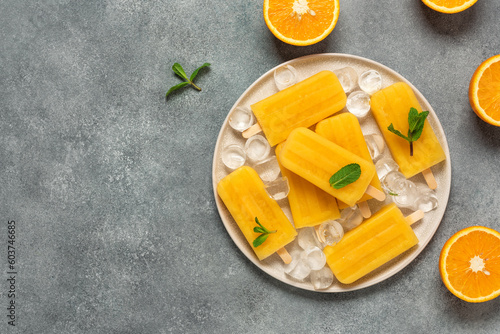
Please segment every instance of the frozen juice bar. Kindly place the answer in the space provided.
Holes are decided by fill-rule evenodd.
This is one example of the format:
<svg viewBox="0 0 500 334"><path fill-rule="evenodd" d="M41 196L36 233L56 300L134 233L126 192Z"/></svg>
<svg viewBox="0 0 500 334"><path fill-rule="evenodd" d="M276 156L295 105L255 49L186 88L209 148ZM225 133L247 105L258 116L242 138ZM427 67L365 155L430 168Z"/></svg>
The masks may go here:
<svg viewBox="0 0 500 334"><path fill-rule="evenodd" d="M285 168L280 164L281 173L288 179L290 190L289 189L288 199L295 227L299 228L318 225L328 220L334 220L340 218L340 212L335 198L303 178ZM279 156L283 143L276 145L276 155Z"/></svg>
<svg viewBox="0 0 500 334"><path fill-rule="evenodd" d="M372 161L371 157L362 132L358 119L353 114L347 113L341 113L343 114L336 115L321 121L316 125L315 132L327 139L368 161ZM369 184L381 191L382 191L381 183L376 173ZM359 201L365 201L372 198L372 197L365 193Z"/></svg>
<svg viewBox="0 0 500 334"><path fill-rule="evenodd" d="M277 202L269 197L265 189L264 184L255 170L247 166L244 166L237 169L222 179L217 186L217 192L248 242L259 259L262 260L274 253L295 239L297 233L293 226L281 209ZM265 228L271 231L276 230L276 232L269 234L268 238L258 247L253 247L253 242L260 234L253 231L254 227L258 226L255 220L256 217Z"/></svg>
<svg viewBox="0 0 500 334"><path fill-rule="evenodd" d="M365 160L323 137L306 128L300 128L293 130L284 144L279 156L280 163L286 168L307 180L331 195L350 206L353 206L364 194L375 173L375 168L372 162ZM334 174L347 165L357 163L361 169L361 175L356 181L340 189L336 189L331 186L329 181L333 174Z"/></svg>
<svg viewBox="0 0 500 334"><path fill-rule="evenodd" d="M251 108L271 147L285 140L291 131L298 127L308 127L329 116L343 109L346 103L346 95L338 79L334 73L330 71L322 71L263 100L252 105Z"/></svg>
<svg viewBox="0 0 500 334"><path fill-rule="evenodd" d="M415 234L399 209L393 202L383 208L356 228L346 233L339 243L333 246L325 246L324 251L327 258L327 263L336 277L341 283L348 284L352 283L401 254L415 245L419 242Z"/></svg>
<svg viewBox="0 0 500 334"><path fill-rule="evenodd" d="M413 156L410 156L408 141L387 130L391 123L393 124L395 129L406 135L409 129L408 118L408 113L413 106L420 113L422 109L411 87L405 83L400 82L382 89L371 96L371 109L380 129L391 152L393 157L398 164L402 173L409 178L446 159L445 154L432 128L426 119L421 136L418 140L413 143Z"/></svg>

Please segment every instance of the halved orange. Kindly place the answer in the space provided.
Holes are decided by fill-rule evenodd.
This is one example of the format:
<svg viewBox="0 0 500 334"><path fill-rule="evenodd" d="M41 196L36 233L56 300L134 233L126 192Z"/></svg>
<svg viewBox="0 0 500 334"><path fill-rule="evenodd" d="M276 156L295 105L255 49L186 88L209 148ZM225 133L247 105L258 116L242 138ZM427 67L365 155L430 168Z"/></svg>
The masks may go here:
<svg viewBox="0 0 500 334"><path fill-rule="evenodd" d="M286 43L299 46L311 45L320 41L329 35L337 23L339 15L339 0L264 0L263 11L264 17L266 24L270 30L277 38Z"/></svg>
<svg viewBox="0 0 500 334"><path fill-rule="evenodd" d="M471 79L469 87L469 100L472 108L477 115L483 120L488 123L496 126L500 126L500 55L496 55L484 61L475 71Z"/></svg>
<svg viewBox="0 0 500 334"><path fill-rule="evenodd" d="M500 295L500 233L490 228L479 226L474 226L464 229L453 235L445 244L440 255L439 267L442 280L446 287L456 296L461 299L470 302L477 303L490 300Z"/></svg>
<svg viewBox="0 0 500 334"><path fill-rule="evenodd" d="M422 0L422 2L432 9L442 13L452 14L453 13L457 13L465 10L473 5L478 0Z"/></svg>

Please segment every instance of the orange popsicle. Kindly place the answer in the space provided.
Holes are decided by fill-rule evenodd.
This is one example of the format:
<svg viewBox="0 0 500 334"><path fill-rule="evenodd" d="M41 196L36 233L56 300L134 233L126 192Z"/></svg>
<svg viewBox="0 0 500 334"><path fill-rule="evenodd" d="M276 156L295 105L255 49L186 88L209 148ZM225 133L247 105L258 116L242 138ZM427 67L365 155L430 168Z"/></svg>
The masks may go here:
<svg viewBox="0 0 500 334"><path fill-rule="evenodd" d="M281 173L288 179L290 190L288 195L288 199L295 227L299 228L318 225L328 220L334 220L339 218L340 214L337 203L335 198L303 178L285 168L280 164ZM279 156L283 143L276 145L276 155Z"/></svg>
<svg viewBox="0 0 500 334"><path fill-rule="evenodd" d="M331 195L344 202L349 206L353 206L364 194L375 173L375 168L372 162L365 160L323 137L306 128L299 128L292 131L282 148L279 158L280 163L286 168L307 180ZM361 170L361 175L357 180L339 189L332 187L329 181L334 174L344 167L350 164L358 164Z"/></svg>
<svg viewBox="0 0 500 334"><path fill-rule="evenodd" d="M290 242L293 241L297 233L293 226L281 209L277 202L269 197L265 189L264 184L255 170L247 166L242 166L223 178L217 185L217 191L219 195L234 219L241 231L259 259L262 260L281 249ZM264 227L271 231L276 231L275 233L271 233L265 241L258 247L253 247L253 242L260 234L253 231L254 227L258 226L255 220L256 216Z"/></svg>
<svg viewBox="0 0 500 334"><path fill-rule="evenodd" d="M396 135L388 130L389 125L392 123L395 129L406 135L409 129L408 118L408 113L413 106L420 113L422 109L413 91L409 85L403 82L399 82L385 88L377 92L371 96L371 104L372 112L395 161L396 161L405 177L409 178L428 169L432 166L446 159L446 155L427 119L425 122L422 133L419 139L413 143L413 156L410 156L408 141ZM434 187L429 184L432 189Z"/></svg>
<svg viewBox="0 0 500 334"><path fill-rule="evenodd" d="M258 122L257 126L260 126L271 146L273 146L285 140L292 130L299 127L308 127L329 116L343 109L346 103L346 95L338 79L334 73L330 71L322 71L302 81L252 105L251 108ZM250 134L254 130L250 127ZM242 134L246 136L247 131Z"/></svg>
<svg viewBox="0 0 500 334"><path fill-rule="evenodd" d="M331 246L326 246L323 250L327 257L327 263L336 277L341 283L348 284L352 283L414 246L419 242L417 237L401 212L393 202L380 210L360 225L352 230L346 233L338 244Z"/></svg>

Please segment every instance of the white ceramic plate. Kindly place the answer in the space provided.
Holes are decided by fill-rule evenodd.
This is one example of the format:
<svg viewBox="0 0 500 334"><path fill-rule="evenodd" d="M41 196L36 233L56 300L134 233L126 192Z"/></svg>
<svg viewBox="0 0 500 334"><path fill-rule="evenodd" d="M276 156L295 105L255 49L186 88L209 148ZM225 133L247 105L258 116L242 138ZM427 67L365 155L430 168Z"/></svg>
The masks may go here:
<svg viewBox="0 0 500 334"><path fill-rule="evenodd" d="M438 208L426 214L423 220L412 226L420 242L415 246L406 252L353 284L345 285L336 281L327 289L317 291L326 292L341 292L359 289L373 285L386 279L397 273L415 259L431 240L441 221L448 201L451 183L451 169L448 146L443 129L433 109L421 93L407 80L396 72L385 66L373 61L361 57L344 54L319 54L299 58L286 62L270 70L253 83L240 97L229 112L221 128L216 145L214 154L212 176L216 202L222 221L230 236L241 251L258 267L273 277L292 286L308 290L315 290L308 280L300 282L283 273L283 263L276 253L263 261L259 261L231 216L216 191L216 186L220 180L230 172L223 164L221 158L221 150L229 144L237 144L244 146L245 141L239 132L232 129L228 124L229 114L238 106L246 107L271 95L278 91L274 82L274 69L286 65L291 65L298 71L298 81L302 80L322 70L334 70L349 66L355 69L359 75L366 70L374 69L382 75L382 88L401 81L410 85L414 91L423 109L430 111L428 119L438 138L447 156L447 161L431 167L438 183L437 193L439 202ZM359 121L364 134L380 132L371 114ZM287 200L278 201L287 216L292 220ZM376 206L381 204L371 199L369 203L373 212L377 211ZM416 182L425 182L421 174L410 179Z"/></svg>

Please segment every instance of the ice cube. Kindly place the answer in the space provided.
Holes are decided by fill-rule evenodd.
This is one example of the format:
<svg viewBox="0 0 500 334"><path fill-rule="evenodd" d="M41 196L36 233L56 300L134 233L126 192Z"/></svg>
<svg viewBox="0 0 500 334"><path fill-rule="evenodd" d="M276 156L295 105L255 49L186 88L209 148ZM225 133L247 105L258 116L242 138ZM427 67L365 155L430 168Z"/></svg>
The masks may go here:
<svg viewBox="0 0 500 334"><path fill-rule="evenodd" d="M378 134L369 134L365 136L364 137L366 143L371 157L374 162L381 158L385 149L385 143L382 136Z"/></svg>
<svg viewBox="0 0 500 334"><path fill-rule="evenodd" d="M374 70L369 70L364 72L359 76L359 78L358 83L360 88L367 93L371 95L381 89L382 85L382 78L379 72L378 72Z"/></svg>
<svg viewBox="0 0 500 334"><path fill-rule="evenodd" d="M339 220L338 219L339 222L346 231L350 230L356 227L362 223L363 219L364 219L360 210L358 206L354 204L354 206L346 208L341 211L341 216Z"/></svg>
<svg viewBox="0 0 500 334"><path fill-rule="evenodd" d="M325 266L319 270L311 271L310 276L311 283L313 284L314 289L319 290L326 289L331 286L334 280L334 276L332 271L331 270L328 266Z"/></svg>
<svg viewBox="0 0 500 334"><path fill-rule="evenodd" d="M362 118L366 116L370 109L370 95L363 91L355 91L350 93L348 97L346 102L346 106L347 110L358 118Z"/></svg>
<svg viewBox="0 0 500 334"><path fill-rule="evenodd" d="M269 155L270 151L270 146L267 140L263 136L259 135L255 135L249 138L248 138L245 144L245 152L248 158L255 163L259 162L265 159Z"/></svg>
<svg viewBox="0 0 500 334"><path fill-rule="evenodd" d="M420 183L416 183L417 191L417 198L414 204L414 210L420 210L424 212L429 212L437 208L439 203L438 204L438 199L435 190L430 189L426 184Z"/></svg>
<svg viewBox="0 0 500 334"><path fill-rule="evenodd" d="M392 158L388 157L383 157L385 158L380 158L375 164L377 174L380 180L383 181L383 180L389 172L394 171L398 171L399 167L395 161Z"/></svg>
<svg viewBox="0 0 500 334"><path fill-rule="evenodd" d="M241 132L249 128L254 122L254 118L253 114L249 108L243 107L236 107L233 111L229 117L229 125L235 130Z"/></svg>
<svg viewBox="0 0 500 334"><path fill-rule="evenodd" d="M310 275L311 269L303 259L301 256L294 256L296 257L292 257L292 261L288 264L284 266L284 272L288 275L297 280L302 281Z"/></svg>
<svg viewBox="0 0 500 334"><path fill-rule="evenodd" d="M316 231L315 231L314 227L306 227L298 229L298 235L297 237L299 246L304 250L309 248L310 247L320 247L321 245L316 235Z"/></svg>
<svg viewBox="0 0 500 334"><path fill-rule="evenodd" d="M280 177L282 178L277 178L277 179L270 182L266 182L265 185L265 189L268 195L273 199L277 201L283 199L287 197L289 192L289 186L288 179L285 177Z"/></svg>
<svg viewBox="0 0 500 334"><path fill-rule="evenodd" d="M314 247L309 247L303 251L302 255L301 256L303 260L311 270L318 270L324 267L326 263L326 256L320 248L316 246L312 246Z"/></svg>
<svg viewBox="0 0 500 334"><path fill-rule="evenodd" d="M318 231L319 237L323 244L328 245L333 245L337 243L341 240L344 235L344 230L341 224L334 220L329 220L319 225Z"/></svg>
<svg viewBox="0 0 500 334"><path fill-rule="evenodd" d="M232 170L236 169L239 167L243 166L246 160L246 156L245 152L241 146L233 144L226 147L222 150L221 157L223 162L226 167Z"/></svg>
<svg viewBox="0 0 500 334"><path fill-rule="evenodd" d="M278 158L274 155L270 157L256 164L255 164L254 168L257 172L263 181L269 182L272 181L276 180L281 171L278 163L277 159Z"/></svg>
<svg viewBox="0 0 500 334"><path fill-rule="evenodd" d="M390 171L385 177L382 182L382 186L391 197L394 202L398 207L409 208L413 208L414 205L417 198L417 189L415 184L411 181L406 179L406 177L401 173L397 171Z"/></svg>
<svg viewBox="0 0 500 334"><path fill-rule="evenodd" d="M275 69L274 73L274 77L275 83L277 87L280 91L297 83L297 72L295 68L293 66L289 65L285 65Z"/></svg>
<svg viewBox="0 0 500 334"><path fill-rule="evenodd" d="M346 67L333 71L336 75L340 82L343 89L344 89L345 93L349 93L350 92L356 88L358 80L358 77L356 71L351 67Z"/></svg>

